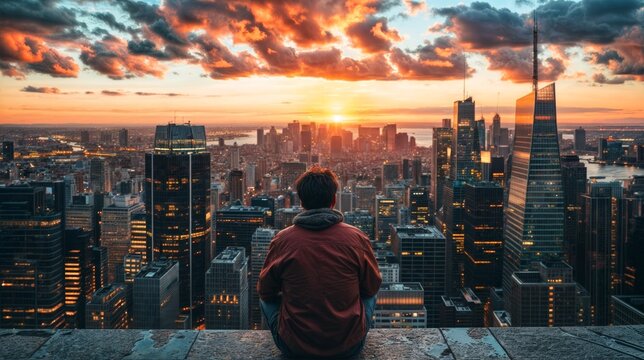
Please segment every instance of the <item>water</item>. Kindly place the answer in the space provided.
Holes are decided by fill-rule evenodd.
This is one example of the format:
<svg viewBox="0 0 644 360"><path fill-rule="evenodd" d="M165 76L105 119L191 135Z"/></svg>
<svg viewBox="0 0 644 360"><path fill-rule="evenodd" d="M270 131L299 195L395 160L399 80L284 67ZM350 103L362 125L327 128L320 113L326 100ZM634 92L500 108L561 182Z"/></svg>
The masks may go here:
<svg viewBox="0 0 644 360"><path fill-rule="evenodd" d="M594 158L591 156L580 156L581 161L584 162L587 169L587 174L588 178L595 176L604 176L607 181L627 179L634 175L644 175L644 169L631 166L606 165L595 163L589 163L588 161Z"/></svg>

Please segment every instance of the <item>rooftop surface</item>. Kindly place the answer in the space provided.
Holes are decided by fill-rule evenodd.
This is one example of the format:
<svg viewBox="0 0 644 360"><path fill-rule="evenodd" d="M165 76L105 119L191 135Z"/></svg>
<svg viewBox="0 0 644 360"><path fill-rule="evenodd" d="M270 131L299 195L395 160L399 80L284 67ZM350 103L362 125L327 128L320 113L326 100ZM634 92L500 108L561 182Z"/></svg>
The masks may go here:
<svg viewBox="0 0 644 360"><path fill-rule="evenodd" d="M517 328L385 329L373 329L369 333L365 348L357 359L558 359L644 359L644 326L615 326L609 327ZM275 347L269 331L238 331L146 330L20 330L0 329L0 359L173 359L282 359L279 350Z"/></svg>

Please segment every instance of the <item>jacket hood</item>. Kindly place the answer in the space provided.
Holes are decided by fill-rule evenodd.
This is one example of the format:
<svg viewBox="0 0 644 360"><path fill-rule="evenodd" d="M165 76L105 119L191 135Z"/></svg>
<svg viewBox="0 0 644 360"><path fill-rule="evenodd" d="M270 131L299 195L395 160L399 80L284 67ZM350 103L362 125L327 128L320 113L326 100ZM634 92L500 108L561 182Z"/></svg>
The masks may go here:
<svg viewBox="0 0 644 360"><path fill-rule="evenodd" d="M318 231L325 229L343 221L343 214L335 209L325 208L323 209L316 209L306 210L295 216L293 223L295 225L310 230Z"/></svg>

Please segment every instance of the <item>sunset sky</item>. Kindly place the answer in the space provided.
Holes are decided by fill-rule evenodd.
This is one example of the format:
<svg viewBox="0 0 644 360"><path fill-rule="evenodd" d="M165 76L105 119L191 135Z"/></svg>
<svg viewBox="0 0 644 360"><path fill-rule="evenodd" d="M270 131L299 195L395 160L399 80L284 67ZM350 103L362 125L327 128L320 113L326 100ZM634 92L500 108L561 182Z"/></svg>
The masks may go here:
<svg viewBox="0 0 644 360"><path fill-rule="evenodd" d="M532 12L536 8L540 31L540 84L556 80L559 124L644 124L644 0L537 1L533 0L473 2L466 1L358 0L243 0L172 0L156 1L110 0L104 1L0 0L0 124L82 124L116 126L152 125L166 122L175 117L206 125L279 125L292 120L319 121L342 120L353 123L382 123L387 122L433 124L452 115L452 101L463 98L463 90L477 102L477 115L490 119L498 107L504 122L513 122L515 100L530 91Z"/></svg>

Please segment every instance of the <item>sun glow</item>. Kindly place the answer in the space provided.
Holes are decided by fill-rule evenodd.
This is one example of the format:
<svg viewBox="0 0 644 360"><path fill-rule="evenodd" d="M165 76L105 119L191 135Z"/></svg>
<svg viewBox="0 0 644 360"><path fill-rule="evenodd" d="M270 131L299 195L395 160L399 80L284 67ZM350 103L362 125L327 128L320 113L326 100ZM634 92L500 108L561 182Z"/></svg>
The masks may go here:
<svg viewBox="0 0 644 360"><path fill-rule="evenodd" d="M332 116L332 121L336 123L339 123L344 121L344 116L337 114Z"/></svg>

